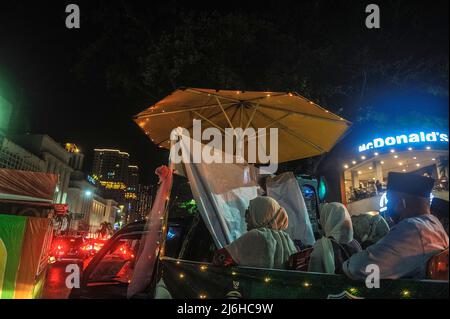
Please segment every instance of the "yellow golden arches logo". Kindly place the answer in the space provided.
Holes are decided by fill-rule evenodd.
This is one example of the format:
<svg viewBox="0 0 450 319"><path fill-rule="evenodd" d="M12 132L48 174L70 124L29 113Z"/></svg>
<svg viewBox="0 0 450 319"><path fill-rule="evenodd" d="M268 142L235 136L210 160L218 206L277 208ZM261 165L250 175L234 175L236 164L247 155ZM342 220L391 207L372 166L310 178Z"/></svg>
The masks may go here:
<svg viewBox="0 0 450 319"><path fill-rule="evenodd" d="M2 294L4 277L6 269L7 256L7 252L6 247L4 243L0 237L0 297Z"/></svg>

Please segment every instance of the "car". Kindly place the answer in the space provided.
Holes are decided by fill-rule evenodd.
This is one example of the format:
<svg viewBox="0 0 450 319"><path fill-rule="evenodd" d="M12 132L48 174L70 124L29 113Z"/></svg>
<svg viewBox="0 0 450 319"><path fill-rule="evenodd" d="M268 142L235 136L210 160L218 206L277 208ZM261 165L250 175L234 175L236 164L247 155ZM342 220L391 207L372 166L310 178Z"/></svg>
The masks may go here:
<svg viewBox="0 0 450 319"><path fill-rule="evenodd" d="M145 221L132 223L127 225L116 233L107 241L97 254L93 255L91 260L81 271L80 288L72 288L69 299L116 299L126 298L128 285L133 274L134 265L139 255L139 248L141 244L142 238L146 233ZM190 224L191 218L181 219L170 220L167 236L166 254L173 256L177 255L181 248L181 241ZM150 298L151 293L144 292L144 298Z"/></svg>
<svg viewBox="0 0 450 319"><path fill-rule="evenodd" d="M448 281L440 280L381 280L379 289L370 289L362 282L353 281L343 275L334 275L292 270L265 269L261 268L239 266L225 267L212 265L212 260L216 249L211 236L202 218L198 215L186 220L169 220L165 248L165 255L160 257L154 269L149 269L149 274L152 278L151 285L132 298L171 298L180 299L228 298L232 299L241 298L257 299L272 298L294 299L323 298L333 299L388 298L448 298ZM111 238L93 259L82 273L80 288L72 289L69 299L107 299L126 298L128 285L132 276L133 266L138 257L138 250L142 236L146 234L145 222L138 222L126 226ZM127 254L128 249L131 253Z"/></svg>
<svg viewBox="0 0 450 319"><path fill-rule="evenodd" d="M49 263L72 262L80 263L86 258L86 254L82 248L84 246L85 240L80 236L77 237L73 236L58 236L53 238L51 249L49 257Z"/></svg>

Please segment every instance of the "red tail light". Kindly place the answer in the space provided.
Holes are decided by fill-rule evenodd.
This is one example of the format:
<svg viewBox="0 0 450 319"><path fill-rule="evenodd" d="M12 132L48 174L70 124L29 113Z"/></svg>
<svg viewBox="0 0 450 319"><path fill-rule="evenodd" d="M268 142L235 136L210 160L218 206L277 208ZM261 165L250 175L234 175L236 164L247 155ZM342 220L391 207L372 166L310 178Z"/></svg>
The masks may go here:
<svg viewBox="0 0 450 319"><path fill-rule="evenodd" d="M55 254L60 256L65 254L66 247L61 242L57 242L54 246L54 248Z"/></svg>

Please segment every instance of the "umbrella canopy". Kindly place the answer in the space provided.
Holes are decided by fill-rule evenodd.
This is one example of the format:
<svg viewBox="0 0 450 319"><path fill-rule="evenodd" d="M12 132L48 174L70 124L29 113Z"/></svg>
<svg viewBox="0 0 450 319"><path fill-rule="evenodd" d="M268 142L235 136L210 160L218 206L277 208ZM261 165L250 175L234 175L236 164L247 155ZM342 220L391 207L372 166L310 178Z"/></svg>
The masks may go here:
<svg viewBox="0 0 450 319"><path fill-rule="evenodd" d="M302 96L293 92L267 92L182 88L175 91L171 94L134 117L135 122L139 125L155 144L162 148L170 148L170 134L173 128L182 127L188 129L192 137L193 119L202 120L202 130L214 126L223 132L225 128L252 128L256 130L263 128L278 128L278 163L319 155L329 151L348 129L352 123L334 114ZM257 147L263 147L261 143Z"/></svg>

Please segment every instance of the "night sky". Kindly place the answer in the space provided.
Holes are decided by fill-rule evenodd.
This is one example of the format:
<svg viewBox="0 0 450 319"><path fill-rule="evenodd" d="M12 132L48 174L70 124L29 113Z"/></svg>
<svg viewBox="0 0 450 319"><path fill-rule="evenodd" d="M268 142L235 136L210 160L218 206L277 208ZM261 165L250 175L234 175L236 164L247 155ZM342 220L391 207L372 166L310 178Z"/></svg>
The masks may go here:
<svg viewBox="0 0 450 319"><path fill-rule="evenodd" d="M73 66L79 58L80 50L89 43L99 30L82 26L80 30L69 30L65 28L65 1L42 1L36 2L22 1L2 4L0 35L0 77L10 85L15 98L21 100L21 116L26 117L21 123L31 133L46 133L60 143L75 142L87 156L84 170L89 171L92 158L92 149L96 147L117 148L130 153L130 162L141 166L143 175L149 175L156 165L164 163L164 154L157 150L132 120L132 116L144 109L146 105L127 104L126 99L122 98L120 92L108 91L100 77L88 83L78 80L73 73ZM83 24L83 14L89 10L89 2L80 5ZM23 127L14 127L18 132L23 131ZM148 178L143 177L142 182L149 183Z"/></svg>
<svg viewBox="0 0 450 319"><path fill-rule="evenodd" d="M0 83L3 94L13 100L14 106L20 108L20 117L13 125L13 129L17 132L46 133L59 142L74 142L87 154L86 172L90 169L93 147L117 148L131 153L131 163L141 166L141 182L148 183L155 180L153 172L157 166L165 163L167 154L157 149L131 120L133 116L165 95L149 95L152 99L139 96L130 96L118 88L108 88L102 74L93 68L88 79L79 79L74 74L74 68L82 55L83 50L103 32L101 24L96 21L96 14L102 10L103 1L7 1L0 5ZM427 23L426 35L431 39L429 43L417 43L405 25L405 37L410 37L410 41L404 44L405 51L415 49L422 51L424 55L440 51L448 52L448 29L448 3L446 1L426 2L432 7L412 19L425 19ZM242 5L237 2L224 2L223 6L215 8L223 13L228 11L251 13L268 17L274 21L283 21L285 28L289 28L286 18L292 12L291 18L294 22L295 16L295 1L283 3L278 1L249 5ZM339 11L338 1L332 1L328 12L320 18L330 22L330 26L340 32L347 32L351 38L351 26L356 23L360 24L364 14L356 18L349 13ZM155 15L151 17L154 25L170 25L171 21L166 19L172 11L181 10L189 5L174 1L164 1L158 6L149 1L147 5L139 4ZM81 9L81 30L70 30L65 28L65 6L69 3L78 3ZM213 7L198 3L189 7L194 10L207 10ZM354 1L355 7L360 13L364 5L372 2ZM323 34L323 39L327 40L333 34ZM359 49L355 47L347 53L352 54ZM180 83L181 87L190 83ZM309 30L302 30L306 35ZM401 24L394 26L401 28Z"/></svg>

